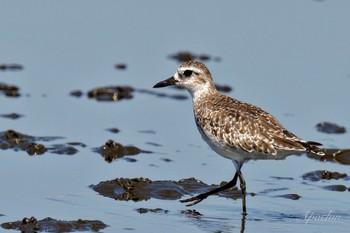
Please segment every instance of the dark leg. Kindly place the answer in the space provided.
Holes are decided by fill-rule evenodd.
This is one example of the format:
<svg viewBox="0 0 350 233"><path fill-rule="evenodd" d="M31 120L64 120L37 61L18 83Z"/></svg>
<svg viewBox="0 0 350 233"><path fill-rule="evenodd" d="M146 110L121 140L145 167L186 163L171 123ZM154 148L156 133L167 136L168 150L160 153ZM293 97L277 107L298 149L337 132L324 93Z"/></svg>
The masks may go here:
<svg viewBox="0 0 350 233"><path fill-rule="evenodd" d="M244 233L245 231L245 223L246 219L245 215L242 215L241 224L241 231L239 232Z"/></svg>
<svg viewBox="0 0 350 233"><path fill-rule="evenodd" d="M228 183L218 188L205 193L200 194L194 197L189 198L184 200L180 200L182 203L187 202L194 202L186 205L187 206L192 206L199 203L200 202L205 199L209 196L216 193L227 189L232 187L236 185L237 181L237 178L240 177L240 180L242 186L242 182L241 180L243 180L245 185L245 182L242 174L241 172L237 170L232 180ZM243 194L243 191L242 192ZM245 203L245 200L244 201Z"/></svg>
<svg viewBox="0 0 350 233"><path fill-rule="evenodd" d="M242 215L247 215L246 208L246 183L244 178L243 175L239 169L236 173L238 173L239 178L240 182L240 186L242 194Z"/></svg>

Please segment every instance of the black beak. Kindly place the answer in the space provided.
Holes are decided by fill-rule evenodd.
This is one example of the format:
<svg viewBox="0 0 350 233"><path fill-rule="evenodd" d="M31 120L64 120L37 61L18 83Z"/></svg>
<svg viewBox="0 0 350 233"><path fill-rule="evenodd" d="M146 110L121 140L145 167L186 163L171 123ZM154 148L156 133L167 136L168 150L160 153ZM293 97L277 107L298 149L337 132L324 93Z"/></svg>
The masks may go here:
<svg viewBox="0 0 350 233"><path fill-rule="evenodd" d="M175 77L171 77L167 79L160 82L159 82L153 86L153 88L157 88L164 87L172 85L175 85L178 81L173 78Z"/></svg>

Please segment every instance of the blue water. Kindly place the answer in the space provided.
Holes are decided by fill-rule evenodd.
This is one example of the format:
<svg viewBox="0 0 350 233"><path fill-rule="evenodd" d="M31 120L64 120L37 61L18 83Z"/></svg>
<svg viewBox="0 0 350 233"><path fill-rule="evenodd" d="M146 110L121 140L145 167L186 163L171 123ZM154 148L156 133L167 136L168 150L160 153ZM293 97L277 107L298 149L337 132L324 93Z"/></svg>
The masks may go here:
<svg viewBox="0 0 350 233"><path fill-rule="evenodd" d="M155 180L178 180L182 178L195 177L209 184L231 179L234 171L232 163L216 155L201 139L194 124L191 99L179 101L136 92L133 99L112 103L102 103L84 97L76 98L69 95L72 90L81 90L85 93L92 88L108 85L126 85L149 90L157 82L173 75L178 64L167 56L180 51L190 51L222 58L220 62L210 61L206 63L218 84L230 84L235 90L228 95L259 106L276 116L291 131L304 139L318 141L331 148L349 148L349 133L338 135L321 134L314 126L321 121L331 121L350 129L349 89L350 83L350 1L329 1L197 1L17 1L1 1L0 14L0 63L18 63L24 66L24 71L0 71L0 82L20 86L21 98L0 97L0 114L15 112L25 116L15 121L0 117L0 131L11 129L34 136L61 136L65 138L51 143L81 142L88 145L73 156L50 154L30 157L23 151L0 150L0 215L0 223L19 220L32 216L41 219L48 216L61 220L98 219L109 225L103 232L219 232L236 232L241 230L241 202L212 196L194 208L203 215L196 219L181 213L186 207L177 201L153 200L142 202L122 202L103 197L90 189L89 185L121 177L145 177ZM323 163L304 157L291 156L282 161L252 161L244 165L243 170L247 183L247 191L258 195L247 198L248 214L244 232L345 232L350 226L350 209L349 192L334 192L321 189L325 185L340 184L350 187L347 180L335 180L303 183L301 176L307 172L322 169L350 174L349 166L329 162ZM131 163L122 159L109 164L91 150L105 143L109 139L155 152L136 156L137 162ZM330 211L340 216L340 220L324 221L314 218L306 222L307 213L314 212L313 216L326 215ZM154 213L138 214L136 208L164 208L168 213ZM295 192L302 197L297 201L274 197ZM170 94L188 94L182 91L169 88L155 91ZM127 70L115 70L115 63L127 63ZM273 188L289 189L265 194L260 193ZM105 130L114 127L121 129L117 135ZM271 176L292 177L292 180L275 180ZM161 147L154 146L150 143L159 143ZM155 133L143 133L152 129ZM164 158L172 159L165 163Z"/></svg>

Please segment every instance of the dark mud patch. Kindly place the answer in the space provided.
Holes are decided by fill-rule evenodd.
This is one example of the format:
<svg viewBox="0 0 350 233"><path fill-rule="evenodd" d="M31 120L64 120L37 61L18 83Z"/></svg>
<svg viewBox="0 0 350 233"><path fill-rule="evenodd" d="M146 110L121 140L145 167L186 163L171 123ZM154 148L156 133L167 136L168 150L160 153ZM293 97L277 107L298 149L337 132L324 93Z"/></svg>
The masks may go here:
<svg viewBox="0 0 350 233"><path fill-rule="evenodd" d="M162 147L162 145L158 143L150 142L146 142L147 145L150 145L156 147Z"/></svg>
<svg viewBox="0 0 350 233"><path fill-rule="evenodd" d="M117 63L119 64L115 64L115 68L119 70L126 70L127 66L125 63Z"/></svg>
<svg viewBox="0 0 350 233"><path fill-rule="evenodd" d="M75 147L71 146L68 143L67 145L63 144L56 144L48 147L47 148L50 153L62 155L73 155L77 153L78 151Z"/></svg>
<svg viewBox="0 0 350 233"><path fill-rule="evenodd" d="M110 163L115 160L127 156L133 156L137 155L141 153L152 153L154 152L139 149L139 148L132 146L125 146L119 143L112 140L108 140L105 144L100 147L96 148L93 149L93 151L100 154L105 160L106 161ZM133 158L125 158L127 161L132 162L136 162L137 160Z"/></svg>
<svg viewBox="0 0 350 233"><path fill-rule="evenodd" d="M23 115L15 113L11 113L7 114L0 114L0 117L6 118L14 120L18 119L22 117L23 117Z"/></svg>
<svg viewBox="0 0 350 233"><path fill-rule="evenodd" d="M183 210L182 209L181 214L183 214L189 217L194 218L199 218L203 216L201 213L193 209L191 210Z"/></svg>
<svg viewBox="0 0 350 233"><path fill-rule="evenodd" d="M23 65L19 64L0 64L0 70L5 71L16 71L23 70L24 66L23 68Z"/></svg>
<svg viewBox="0 0 350 233"><path fill-rule="evenodd" d="M18 97L20 96L19 89L17 86L5 84L6 83L0 83L0 95L2 92L5 96L10 97Z"/></svg>
<svg viewBox="0 0 350 233"><path fill-rule="evenodd" d="M175 200L187 195L192 195L206 192L219 187L219 185L208 185L199 180L192 178L184 179L177 181L161 180L153 181L147 178L135 178L131 179L127 178L117 178L117 179L101 182L96 185L92 185L93 190L99 193L100 195L122 201L145 201L152 198L164 200ZM218 194L220 196L233 199L237 199L241 197L241 191L237 187L233 187ZM225 185L223 181L220 185Z"/></svg>
<svg viewBox="0 0 350 233"><path fill-rule="evenodd" d="M129 100L134 98L134 94L135 92L143 94L154 95L154 96L168 98L178 100L185 100L189 98L187 95L179 94L171 94L161 93L146 89L139 89L128 86L120 86L110 86L94 88L87 93L88 98L96 100L100 102L117 102L121 100ZM75 90L70 92L70 95L74 97L80 97L84 95L84 92L80 90Z"/></svg>
<svg viewBox="0 0 350 233"><path fill-rule="evenodd" d="M79 98L84 95L84 92L80 90L73 90L75 91L71 91L70 94L71 96Z"/></svg>
<svg viewBox="0 0 350 233"><path fill-rule="evenodd" d="M342 164L346 165L350 165L350 149L345 149L341 150L337 149L325 149L321 150L326 154L324 156L320 156L311 154L307 154L308 157L319 161L328 161Z"/></svg>
<svg viewBox="0 0 350 233"><path fill-rule="evenodd" d="M293 178L291 177L283 177L275 176L271 176L271 178L278 180L293 180Z"/></svg>
<svg viewBox="0 0 350 233"><path fill-rule="evenodd" d="M261 194L267 194L279 191L284 191L289 189L287 188L269 188L271 189L266 189L262 191L258 192Z"/></svg>
<svg viewBox="0 0 350 233"><path fill-rule="evenodd" d="M179 51L178 53L172 54L168 56L169 58L177 61L178 62L185 62L193 60L207 61L211 60L218 61L216 62L221 61L221 58L219 57L214 57L210 55L204 54L198 54L188 51Z"/></svg>
<svg viewBox="0 0 350 233"><path fill-rule="evenodd" d="M86 144L79 142L68 142L67 145L76 146L80 146L78 147L85 148L86 146Z"/></svg>
<svg viewBox="0 0 350 233"><path fill-rule="evenodd" d="M306 173L301 177L305 180L313 181L326 180L337 179L335 180L347 178L348 180L348 177L346 173L330 172L332 171L322 170L316 170L318 171L314 171Z"/></svg>
<svg viewBox="0 0 350 233"><path fill-rule="evenodd" d="M157 133L153 130L140 130L137 132L141 133L146 134L155 134Z"/></svg>
<svg viewBox="0 0 350 233"><path fill-rule="evenodd" d="M110 129L105 129L108 131L112 133L116 134L120 132L120 130L116 128L108 128Z"/></svg>
<svg viewBox="0 0 350 233"><path fill-rule="evenodd" d="M323 189L331 191L343 192L347 190L347 187L343 185L331 185L323 187Z"/></svg>
<svg viewBox="0 0 350 233"><path fill-rule="evenodd" d="M340 126L334 123L326 122L321 122L316 125L316 129L320 132L331 134L342 134L346 132L346 131L345 127Z"/></svg>
<svg viewBox="0 0 350 233"><path fill-rule="evenodd" d="M174 161L168 158L161 158L162 161L167 162L172 162Z"/></svg>
<svg viewBox="0 0 350 233"><path fill-rule="evenodd" d="M93 90L88 91L88 98L92 98L98 101L119 101L125 99L132 99L133 97L134 88L127 86L105 86L107 87L102 87L91 89Z"/></svg>
<svg viewBox="0 0 350 233"><path fill-rule="evenodd" d="M54 141L52 140L62 139L62 137L55 137L51 136L43 137L37 137L24 134L17 132L13 130L8 130L0 133L0 149L4 150L11 149L18 151L26 151L30 155L41 155L47 152L58 154L73 155L79 151L73 147L76 146L81 146L85 144L79 143L57 144L45 146L37 141L43 142Z"/></svg>
<svg viewBox="0 0 350 233"><path fill-rule="evenodd" d="M170 211L169 210L165 210L161 208L156 208L152 209L148 208L140 208L136 209L137 212L141 214L150 213L159 213L166 214Z"/></svg>
<svg viewBox="0 0 350 233"><path fill-rule="evenodd" d="M72 221L66 221L58 220L48 217L41 220L37 220L34 216L29 218L25 218L21 221L7 222L1 224L1 227L8 230L17 230L23 233L49 232L57 232L61 233L63 232L86 231L98 232L108 226L101 221L97 220L84 220L80 219Z"/></svg>
<svg viewBox="0 0 350 233"><path fill-rule="evenodd" d="M296 194L285 194L283 195L279 195L276 197L280 197L293 200L298 200L302 197L300 195Z"/></svg>

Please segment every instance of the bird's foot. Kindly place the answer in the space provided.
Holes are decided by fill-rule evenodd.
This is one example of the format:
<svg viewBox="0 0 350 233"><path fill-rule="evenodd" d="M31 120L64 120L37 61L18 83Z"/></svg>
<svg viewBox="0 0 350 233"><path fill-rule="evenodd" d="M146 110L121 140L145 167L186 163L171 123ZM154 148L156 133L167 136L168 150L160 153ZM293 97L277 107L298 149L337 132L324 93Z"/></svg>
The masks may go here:
<svg viewBox="0 0 350 233"><path fill-rule="evenodd" d="M186 199L182 200L179 201L182 203L191 202L193 202L186 205L187 207L192 206L197 204L206 198L207 198L207 196L202 194Z"/></svg>

